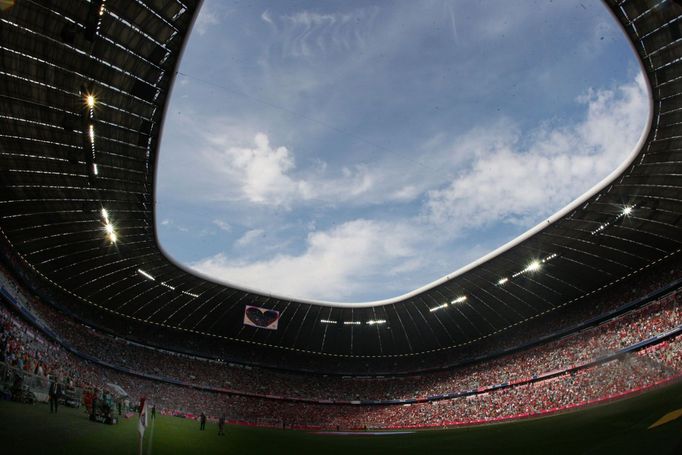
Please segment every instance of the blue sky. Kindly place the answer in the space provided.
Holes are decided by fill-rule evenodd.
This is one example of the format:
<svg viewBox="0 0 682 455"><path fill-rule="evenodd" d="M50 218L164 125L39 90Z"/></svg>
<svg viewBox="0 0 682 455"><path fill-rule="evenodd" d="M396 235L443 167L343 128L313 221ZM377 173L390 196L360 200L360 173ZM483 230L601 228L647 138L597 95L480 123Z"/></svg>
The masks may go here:
<svg viewBox="0 0 682 455"><path fill-rule="evenodd" d="M447 1L229 1L205 0L185 50L166 117L157 176L157 226L161 244L174 259L222 281L286 296L347 302L375 300L397 296L435 280L480 257L536 225L600 181L630 154L645 124L649 108L639 67L622 33L600 1Z"/></svg>

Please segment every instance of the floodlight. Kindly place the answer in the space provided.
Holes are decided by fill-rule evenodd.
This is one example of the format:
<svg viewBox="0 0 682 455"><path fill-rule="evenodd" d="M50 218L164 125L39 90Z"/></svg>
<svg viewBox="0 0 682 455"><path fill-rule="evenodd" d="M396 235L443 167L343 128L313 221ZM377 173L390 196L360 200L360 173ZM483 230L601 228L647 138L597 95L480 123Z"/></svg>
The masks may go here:
<svg viewBox="0 0 682 455"><path fill-rule="evenodd" d="M142 270L143 269L138 269L138 273L142 275L150 280L155 281L155 278L148 273Z"/></svg>
<svg viewBox="0 0 682 455"><path fill-rule="evenodd" d="M448 303L444 303L444 304L439 305L435 307L429 309L430 312L433 312L447 307L448 305Z"/></svg>
<svg viewBox="0 0 682 455"><path fill-rule="evenodd" d="M527 266L526 270L529 271L536 271L540 269L541 268L541 264L539 261L535 260L534 260Z"/></svg>

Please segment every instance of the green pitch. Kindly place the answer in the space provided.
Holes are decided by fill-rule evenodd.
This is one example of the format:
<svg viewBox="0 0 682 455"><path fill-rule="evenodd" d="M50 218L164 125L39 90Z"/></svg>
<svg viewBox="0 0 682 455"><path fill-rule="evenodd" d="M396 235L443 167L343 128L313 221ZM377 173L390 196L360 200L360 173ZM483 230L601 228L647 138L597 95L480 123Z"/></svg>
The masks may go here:
<svg viewBox="0 0 682 455"><path fill-rule="evenodd" d="M361 436L322 435L295 431L269 430L227 426L227 436L218 437L216 424L208 423L206 431L200 432L198 422L170 417L158 417L147 430L144 440L144 453L152 455L188 453L207 454L227 453L236 454L341 454L350 455L387 453L392 454L423 453L526 454L530 453L569 454L682 454L682 416L676 410L682 409L682 382L621 401L560 415L517 422L442 430L426 430L403 435ZM59 415L51 415L47 405L24 405L0 401L0 447L2 453L91 454L137 454L137 424L136 417L113 426L90 422L83 410L60 408ZM666 415L668 421L653 428L647 429Z"/></svg>

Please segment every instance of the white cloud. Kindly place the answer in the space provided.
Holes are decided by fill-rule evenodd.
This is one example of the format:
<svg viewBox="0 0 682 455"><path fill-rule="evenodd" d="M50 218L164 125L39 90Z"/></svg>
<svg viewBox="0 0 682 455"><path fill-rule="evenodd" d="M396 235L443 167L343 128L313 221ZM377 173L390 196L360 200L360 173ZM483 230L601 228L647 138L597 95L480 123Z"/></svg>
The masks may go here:
<svg viewBox="0 0 682 455"><path fill-rule="evenodd" d="M318 53L325 53L336 50L360 49L365 47L373 28L373 20L378 11L377 7L376 8L359 9L346 13L321 13L305 10L293 14L281 16L279 19L283 26L281 40L284 54L293 57L310 57ZM269 17L261 16L264 21L272 23Z"/></svg>
<svg viewBox="0 0 682 455"><path fill-rule="evenodd" d="M362 99L372 99L371 93L361 96L363 86L356 86L368 68L390 77L385 62L394 60L415 41L413 37L431 33L435 24L449 28L454 26L451 1L423 4L402 3L392 8L345 8L339 13L322 7L283 14L287 9L275 7L258 11L253 17L266 32L261 43L259 61L264 60L267 70L252 72L224 84L246 94L243 100L235 99L237 115L221 114L220 118L185 112L182 129L191 133L193 139L220 138L223 144L209 143L210 154L219 155L217 161L228 161L225 150L232 147L253 148L249 142L256 133L267 132L271 142L286 149L287 159L277 160L272 152L265 157L273 173L256 183L239 175L232 162L209 170L210 175L205 179L203 169L196 173L201 180L201 184L175 177L170 186L184 198L190 196L218 200L288 208L318 203L363 206L395 202L407 204L416 200L427 191L439 188L451 179L458 163L450 157L470 159L467 153L450 153L449 143L439 150L418 147L427 141L416 133L414 144L405 139L406 125L394 125L394 131L384 133L385 141L356 131L343 122L362 114ZM459 38L466 42L466 36L477 36L476 31L498 25L518 32L528 30L527 24L535 24L547 11L537 12L537 6L509 6L502 2L485 15L466 15L466 9L455 9L457 22L451 33L461 32ZM338 167L325 172L310 167L313 153L326 159L327 147L316 139L329 133L330 125L337 129L331 135L358 134L355 143L347 147L352 177L341 174ZM327 50L359 45L359 41L343 41L358 33L367 46L362 52L345 52L338 55L341 64L313 59L317 64L309 65L296 61L288 65L279 64L275 56L279 46L290 46L293 53L303 54L302 47L313 53L321 53L319 42ZM480 74L467 71L470 66L480 67L482 63L466 54L456 66L468 69L454 74L463 93L487 92L492 84L497 84L504 71L490 70L491 79L481 80ZM184 173L189 155L184 147L180 149L186 156L172 162ZM423 135L451 134L455 129L442 126ZM345 87L349 81L358 81L351 85L353 92L338 91L338 87ZM253 158L248 167L256 172L260 165ZM386 100L387 105L403 97L392 94ZM191 118L193 124L212 124L190 127L183 127ZM216 10L220 6L209 2L204 6ZM226 129L239 129L244 131L226 134ZM495 65L499 59L490 55L490 64ZM275 33L264 22L273 21ZM212 178L215 170L228 170ZM552 10L572 7L552 5ZM284 119L294 116L294 125ZM195 169L204 165L193 160ZM484 4L473 8L491 9ZM353 153L353 149L367 149ZM421 132L417 124L415 133Z"/></svg>
<svg viewBox="0 0 682 455"><path fill-rule="evenodd" d="M269 10L265 10L261 15L261 19L265 22L274 25L274 23L271 17L270 18L270 14Z"/></svg>
<svg viewBox="0 0 682 455"><path fill-rule="evenodd" d="M213 136L209 134L205 137L208 146L204 154L210 166L209 172L219 174L214 180L227 189L226 198L242 199L251 203L288 209L293 205L308 201L337 202L348 201L371 190L375 182L375 175L364 165L348 166L341 168L338 175L329 175L325 162L318 162L316 167L307 171L304 178L295 178L296 167L294 157L287 147L272 147L268 135L258 132L253 140L254 146L248 147L227 146L229 139L219 135ZM238 194L234 195L235 189Z"/></svg>
<svg viewBox="0 0 682 455"><path fill-rule="evenodd" d="M410 201L414 199L419 196L420 192L419 188L413 185L407 185L395 191L390 195L392 200L401 201Z"/></svg>
<svg viewBox="0 0 682 455"><path fill-rule="evenodd" d="M262 229L253 229L245 232L235 243L236 246L243 247L249 245L255 241L259 237L263 236L265 231Z"/></svg>
<svg viewBox="0 0 682 455"><path fill-rule="evenodd" d="M546 124L524 136L512 121L501 121L473 130L457 139L453 146L439 139L431 146L441 149L432 156L466 156L463 171L440 189L429 191L422 207L422 216L406 217L397 222L368 219L348 221L333 229L309 231L302 254L280 254L263 259L249 260L221 253L194 263L193 268L226 281L283 295L341 301L372 288L381 293L402 293L453 269L453 256L460 266L486 253L495 246L478 239L472 248L450 243L454 234L468 235L495 222L513 223L525 227L556 211L615 169L636 142L648 112L648 103L642 76L613 90L589 91L578 100L586 107L584 117L576 123L556 126ZM302 182L286 174L294 171L293 158L285 147L273 148L264 134L257 136L254 149L228 149L229 161L247 176L242 183L245 195L272 195L279 188L278 203L291 203L302 183L310 188L305 197L316 198L331 197L333 190L346 195L336 195L339 201L359 187L366 197L368 191L389 188L387 180L393 181L394 191L385 193L383 198L411 200L423 193L408 180L415 175L406 171L401 180L394 169L381 175L362 168L342 168L337 179L322 179L329 171L324 163L317 167L319 173ZM245 233L234 245L240 247L257 244L253 241L264 234L263 229L254 229ZM266 169L252 174L253 178L263 174L271 187L249 185L250 168Z"/></svg>
<svg viewBox="0 0 682 455"><path fill-rule="evenodd" d="M451 25L452 34L454 43L457 44L459 43L459 38L457 29L455 13L454 11L452 2L447 1L443 3L446 10L446 14L448 14L450 19Z"/></svg>
<svg viewBox="0 0 682 455"><path fill-rule="evenodd" d="M231 231L231 225L219 219L213 219L213 224L217 226L220 229L226 232L227 232Z"/></svg>
<svg viewBox="0 0 682 455"><path fill-rule="evenodd" d="M466 145L477 150L477 159L445 188L429 191L425 208L426 217L433 223L447 226L456 232L489 224L493 222L529 223L536 222L565 205L592 186L618 166L637 141L648 112L648 103L643 79L640 74L635 81L612 90L591 91L579 100L587 105L587 114L581 122L571 126L554 128L544 127L535 131L525 143L513 126L503 124L475 132L467 138Z"/></svg>
<svg viewBox="0 0 682 455"><path fill-rule="evenodd" d="M228 15L228 12L223 9L220 3L214 4L215 3L204 2L195 21L194 28L199 35L203 35L212 27L220 24L223 18Z"/></svg>
<svg viewBox="0 0 682 455"><path fill-rule="evenodd" d="M162 220L160 224L168 229L174 229L181 232L189 232L188 228L184 226L176 224L176 222L172 219L166 218Z"/></svg>
<svg viewBox="0 0 682 455"><path fill-rule="evenodd" d="M271 148L267 134L259 133L254 138L254 147L229 147L226 151L216 153L211 151L207 156L211 162L231 180L237 184L243 197L253 203L277 206L289 206L292 200L301 198L306 199L310 197L311 190L305 182L292 179L287 173L295 167L294 158L286 147Z"/></svg>
<svg viewBox="0 0 682 455"><path fill-rule="evenodd" d="M385 269L392 269L393 274L405 273L414 269L415 261L409 261L401 268L402 262L416 254L416 247L419 237L410 226L403 223L392 223L361 219L356 219L329 230L311 232L307 238L305 251L299 255L278 255L270 259L253 262L236 261L221 253L190 265L196 270L229 282L290 296L338 300L357 292L385 273Z"/></svg>

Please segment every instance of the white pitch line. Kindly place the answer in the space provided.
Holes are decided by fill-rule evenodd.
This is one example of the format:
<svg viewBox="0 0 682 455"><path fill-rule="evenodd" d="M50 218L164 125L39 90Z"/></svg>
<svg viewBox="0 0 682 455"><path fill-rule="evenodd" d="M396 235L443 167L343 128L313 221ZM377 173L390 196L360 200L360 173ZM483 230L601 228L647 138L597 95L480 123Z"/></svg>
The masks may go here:
<svg viewBox="0 0 682 455"><path fill-rule="evenodd" d="M148 438L146 454L148 455L152 455L153 444L153 440L155 424L155 418L150 420L152 421L150 433Z"/></svg>

